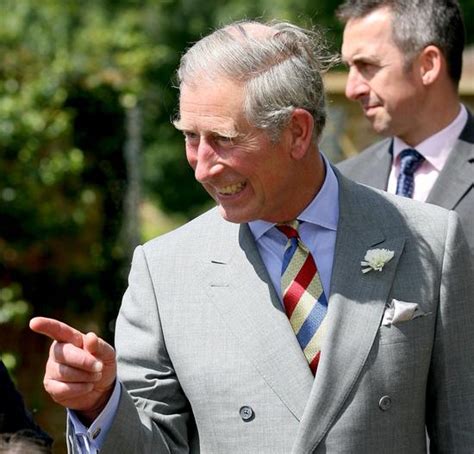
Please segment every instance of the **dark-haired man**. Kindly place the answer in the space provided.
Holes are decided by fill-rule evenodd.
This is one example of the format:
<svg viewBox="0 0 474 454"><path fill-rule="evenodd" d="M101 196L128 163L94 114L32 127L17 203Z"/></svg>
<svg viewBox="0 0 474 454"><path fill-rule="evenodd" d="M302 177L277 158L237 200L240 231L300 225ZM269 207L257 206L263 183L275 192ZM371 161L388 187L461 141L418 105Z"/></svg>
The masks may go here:
<svg viewBox="0 0 474 454"><path fill-rule="evenodd" d="M471 250L474 256L474 120L470 112L460 103L458 88L462 70L462 58L464 46L464 26L461 11L457 0L346 0L338 11L338 17L345 23L342 56L349 68L346 92L347 98L360 102L365 115L376 132L387 137L356 156L339 164L341 172L356 181L384 190L455 210L460 216Z"/></svg>

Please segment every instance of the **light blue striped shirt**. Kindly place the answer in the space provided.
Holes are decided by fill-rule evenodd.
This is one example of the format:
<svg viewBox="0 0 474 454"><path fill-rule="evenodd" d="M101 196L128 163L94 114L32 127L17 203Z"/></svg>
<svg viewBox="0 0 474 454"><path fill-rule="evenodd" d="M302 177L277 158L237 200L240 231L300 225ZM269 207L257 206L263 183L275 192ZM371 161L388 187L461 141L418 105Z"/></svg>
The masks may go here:
<svg viewBox="0 0 474 454"><path fill-rule="evenodd" d="M312 253L317 265L322 285L327 299L329 294L339 215L339 187L336 175L325 158L326 176L320 191L298 217L301 222L299 230L300 236L303 242ZM287 242L286 236L276 228L275 224L259 220L250 222L249 226L256 241L259 252L274 286L281 300L281 269L285 247Z"/></svg>

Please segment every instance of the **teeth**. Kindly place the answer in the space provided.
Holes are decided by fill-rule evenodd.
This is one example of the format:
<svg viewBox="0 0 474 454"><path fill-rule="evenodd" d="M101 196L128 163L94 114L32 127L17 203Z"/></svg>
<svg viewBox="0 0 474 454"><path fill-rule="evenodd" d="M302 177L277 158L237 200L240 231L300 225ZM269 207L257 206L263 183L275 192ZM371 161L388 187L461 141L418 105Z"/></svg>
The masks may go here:
<svg viewBox="0 0 474 454"><path fill-rule="evenodd" d="M230 185L220 188L218 192L223 195L231 195L235 194L239 192L245 187L245 182L241 182L236 184Z"/></svg>

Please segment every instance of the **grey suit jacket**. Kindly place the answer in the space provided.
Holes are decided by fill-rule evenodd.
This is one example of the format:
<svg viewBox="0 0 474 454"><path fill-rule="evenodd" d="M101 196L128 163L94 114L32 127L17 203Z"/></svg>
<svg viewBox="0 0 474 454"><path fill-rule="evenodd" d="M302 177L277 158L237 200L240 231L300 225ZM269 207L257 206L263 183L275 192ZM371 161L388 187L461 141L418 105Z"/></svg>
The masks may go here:
<svg viewBox="0 0 474 454"><path fill-rule="evenodd" d="M447 161L428 197L427 202L449 209L454 210L459 214L471 251L474 257L474 117L468 111L468 120ZM390 152L392 145L392 139L385 139L373 145L354 157L340 163L336 166L344 175L356 181L386 191L392 162L392 156Z"/></svg>
<svg viewBox="0 0 474 454"><path fill-rule="evenodd" d="M158 453L347 453L426 453L425 423L430 431L432 452L463 453L474 452L474 284L469 252L456 214L434 206L406 200L349 181L337 173L340 183L340 213L328 312L328 329L317 374L313 377L262 262L248 226L228 223L214 209L172 233L159 237L135 251L129 282L117 323L116 339L122 394L117 414L100 454L133 453L145 454ZM417 303L424 316L387 326L381 323L387 305L394 299ZM361 273L361 262L368 249L385 248L394 251L394 258L379 272Z"/></svg>

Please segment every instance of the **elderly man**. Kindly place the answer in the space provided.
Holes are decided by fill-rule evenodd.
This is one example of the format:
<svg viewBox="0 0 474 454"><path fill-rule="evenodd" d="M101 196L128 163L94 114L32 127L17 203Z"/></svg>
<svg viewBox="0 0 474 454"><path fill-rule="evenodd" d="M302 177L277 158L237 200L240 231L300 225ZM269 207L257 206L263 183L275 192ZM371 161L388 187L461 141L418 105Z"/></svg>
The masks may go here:
<svg viewBox="0 0 474 454"><path fill-rule="evenodd" d="M338 16L345 24L342 55L350 70L346 88L346 96L362 105L364 113L376 132L389 137L373 145L359 155L338 165L343 174L359 182L394 193L455 210L460 217L471 251L474 256L474 120L472 114L460 103L458 87L461 76L464 41L464 26L459 3L454 0L347 0L340 7Z"/></svg>
<svg viewBox="0 0 474 454"><path fill-rule="evenodd" d="M466 452L474 448L474 330L474 286L470 256L456 213L393 196L350 182L333 169L319 151L318 142L325 120L320 39L314 33L286 23L263 24L248 22L229 25L202 39L186 52L179 67L180 107L175 126L184 133L187 158L197 177L218 206L173 232L137 248L116 329L117 360L113 349L93 333L84 334L61 322L42 318L32 319L31 328L54 339L46 367L45 388L57 402L69 409L69 444L72 452L128 453L184 452L231 453L323 453L330 452L375 453L426 452L425 424L432 435L432 449L441 452Z"/></svg>

